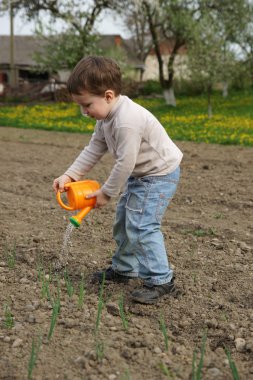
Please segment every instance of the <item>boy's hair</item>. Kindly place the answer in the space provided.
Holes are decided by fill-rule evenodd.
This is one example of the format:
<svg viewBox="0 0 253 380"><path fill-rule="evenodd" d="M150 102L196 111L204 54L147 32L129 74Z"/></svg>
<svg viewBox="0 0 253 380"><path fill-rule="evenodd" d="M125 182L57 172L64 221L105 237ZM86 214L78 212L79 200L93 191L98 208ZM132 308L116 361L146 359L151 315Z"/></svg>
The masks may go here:
<svg viewBox="0 0 253 380"><path fill-rule="evenodd" d="M80 60L73 70L67 82L67 88L70 94L80 95L82 91L86 90L94 95L103 96L106 90L113 90L117 97L121 92L121 72L119 67L112 59L100 56L87 56Z"/></svg>

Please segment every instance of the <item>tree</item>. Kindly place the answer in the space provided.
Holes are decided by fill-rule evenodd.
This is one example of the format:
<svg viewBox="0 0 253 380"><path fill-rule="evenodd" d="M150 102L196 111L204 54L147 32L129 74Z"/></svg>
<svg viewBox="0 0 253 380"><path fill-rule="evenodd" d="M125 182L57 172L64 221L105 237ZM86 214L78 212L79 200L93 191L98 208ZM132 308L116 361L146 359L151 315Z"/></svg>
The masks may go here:
<svg viewBox="0 0 253 380"><path fill-rule="evenodd" d="M37 63L36 71L44 71L57 72L61 70L72 70L76 63L86 55L93 54L99 54L100 52L96 43L97 39L96 35L92 34L87 35L84 42L78 33L71 27L65 29L57 34L51 27L36 27L36 35L40 41L40 46L34 55L34 58Z"/></svg>
<svg viewBox="0 0 253 380"><path fill-rule="evenodd" d="M232 68L232 64L235 60L231 52L226 48L226 42L218 35L217 26L207 14L206 17L200 20L196 32L196 38L193 44L188 44L188 66L192 80L200 82L208 96L208 114L210 118L212 114L211 96L214 85L220 82L228 81L229 77L228 73Z"/></svg>
<svg viewBox="0 0 253 380"><path fill-rule="evenodd" d="M244 35L244 40L241 44L240 46L241 46L244 52L245 58L245 62L247 69L248 73L249 72L251 86L253 89L253 24L251 21L248 25Z"/></svg>
<svg viewBox="0 0 253 380"><path fill-rule="evenodd" d="M253 89L253 20L253 3L249 2L246 13L246 20L243 25L243 29L238 33L236 37L236 41L240 47L241 49L241 54L243 63L246 70L248 72L249 80L251 86Z"/></svg>
<svg viewBox="0 0 253 380"><path fill-rule="evenodd" d="M122 2L120 6L119 4L118 10L123 18L125 22L127 29L131 34L132 41L135 48L136 57L144 64L147 56L153 44L149 29L147 14L143 11L141 1L135 0L128 0L127 8ZM144 70L145 69L141 70L140 80L142 80Z"/></svg>
<svg viewBox="0 0 253 380"><path fill-rule="evenodd" d="M196 46L203 43L201 36L202 31L210 26L215 34L214 39L216 52L212 52L220 62L216 61L217 65L216 75L218 75L218 71L223 71L224 94L226 94L227 85L235 69L234 60L235 55L232 48L232 44L235 46L237 36L240 35L245 25L245 16L248 11L250 0L226 0L222 1L217 0L128 0L127 8L130 13L130 22L134 28L131 28L136 35L136 41L138 41L138 30L135 25L136 20L140 17L148 24L153 48L157 59L159 71L159 79L165 98L167 104L175 106L176 102L173 85L175 73L175 66L176 58L183 46L188 51L189 45L192 49L191 56L195 48L196 54L201 52L201 46ZM170 42L172 47L169 59L167 63L164 62L164 58L161 47L163 42ZM207 48L207 53L212 50L203 45L202 54ZM133 12L131 6L133 2L137 11ZM213 23L217 24L217 28L213 29ZM198 64L198 70L204 69ZM204 65L205 61L201 60ZM250 50L249 45L246 46Z"/></svg>
<svg viewBox="0 0 253 380"><path fill-rule="evenodd" d="M146 14L152 39L154 49L158 63L159 71L159 79L167 105L176 106L176 102L173 85L174 75L174 67L175 59L179 51L192 38L194 28L196 21L194 17L196 11L196 7L193 1L185 0L159 0L155 1L147 0L143 0L141 3L143 10ZM167 62L166 72L164 72L164 62L162 54L161 45L163 41L172 42L172 49L168 63Z"/></svg>
<svg viewBox="0 0 253 380"><path fill-rule="evenodd" d="M247 1L241 0L236 0L233 2L224 1L222 4L216 0L210 1L204 0L200 2L198 22L195 31L195 36L188 44L189 71L191 72L191 77L201 82L207 94L208 100L208 116L212 117L212 111L211 96L214 86L219 83L223 83L223 95L227 96L227 89L229 84L238 70L238 59L234 48L236 42L237 36L242 29L244 24L247 6Z"/></svg>
<svg viewBox="0 0 253 380"><path fill-rule="evenodd" d="M116 0L92 0L88 1L80 0L81 1L71 0L20 0L13 3L15 9L20 9L24 10L29 20L41 16L41 12L45 12L50 15L52 21L59 19L68 25L71 25L84 38L86 37L84 32L89 33L92 31L95 21L103 9L109 8L113 9L116 4ZM3 0L7 3L10 0Z"/></svg>
<svg viewBox="0 0 253 380"><path fill-rule="evenodd" d="M38 25L37 29L37 33L44 41L43 46L44 48L43 53L38 50L37 57L40 68L51 67L53 71L62 68L67 68L72 69L75 63L85 55L98 52L94 43L95 39L94 24L103 9L113 9L117 3L116 0L93 0L87 1L83 0L79 1L75 0L35 0L31 1L25 0L21 0L12 4L16 10L21 10L25 12L26 16L29 20L35 19ZM59 34L54 28L56 20L60 20L62 24L62 30ZM43 21L43 15L49 15L50 26L45 26Z"/></svg>

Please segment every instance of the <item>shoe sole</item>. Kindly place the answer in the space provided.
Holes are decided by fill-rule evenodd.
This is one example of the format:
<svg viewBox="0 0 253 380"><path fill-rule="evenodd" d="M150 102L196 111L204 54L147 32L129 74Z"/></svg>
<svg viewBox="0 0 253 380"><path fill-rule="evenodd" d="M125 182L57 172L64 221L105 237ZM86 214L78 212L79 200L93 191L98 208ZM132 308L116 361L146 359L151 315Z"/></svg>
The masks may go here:
<svg viewBox="0 0 253 380"><path fill-rule="evenodd" d="M117 284L118 283L128 283L129 281L129 279L105 279L105 282L113 283ZM102 283L104 281L101 279L97 280L100 282L98 283Z"/></svg>
<svg viewBox="0 0 253 380"><path fill-rule="evenodd" d="M160 299L160 298L153 300L148 300L150 301L145 300L145 301L142 299L135 297L131 297L131 300L137 303L146 304L156 304Z"/></svg>

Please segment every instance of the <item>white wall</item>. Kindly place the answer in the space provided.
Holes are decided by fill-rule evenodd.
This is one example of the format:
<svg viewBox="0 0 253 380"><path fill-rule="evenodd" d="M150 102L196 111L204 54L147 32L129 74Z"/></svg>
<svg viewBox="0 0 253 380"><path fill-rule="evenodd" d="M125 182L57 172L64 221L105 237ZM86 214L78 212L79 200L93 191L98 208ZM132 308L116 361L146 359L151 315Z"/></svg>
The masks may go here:
<svg viewBox="0 0 253 380"><path fill-rule="evenodd" d="M159 80L159 72L158 63L157 59L155 55L150 55L146 58L145 65L145 71L143 76L143 80ZM187 67L187 56L185 55L177 55L175 59L174 65L175 77L177 78L188 79L189 77L189 71ZM164 75L165 79L168 79L168 73L167 66L169 58L169 55L164 55L163 57L164 67L163 65Z"/></svg>

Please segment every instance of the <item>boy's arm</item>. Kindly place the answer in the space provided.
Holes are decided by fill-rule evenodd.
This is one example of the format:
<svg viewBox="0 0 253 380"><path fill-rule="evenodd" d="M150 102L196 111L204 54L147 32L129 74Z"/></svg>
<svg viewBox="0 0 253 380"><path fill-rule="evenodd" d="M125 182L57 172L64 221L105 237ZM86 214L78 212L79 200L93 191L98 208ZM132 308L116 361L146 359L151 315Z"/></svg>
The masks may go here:
<svg viewBox="0 0 253 380"><path fill-rule="evenodd" d="M73 163L67 170L64 174L67 175L76 181L80 180L85 174L89 172L92 168L101 158L106 152L108 148L103 135L96 126L95 132L93 134L88 146L85 147Z"/></svg>

